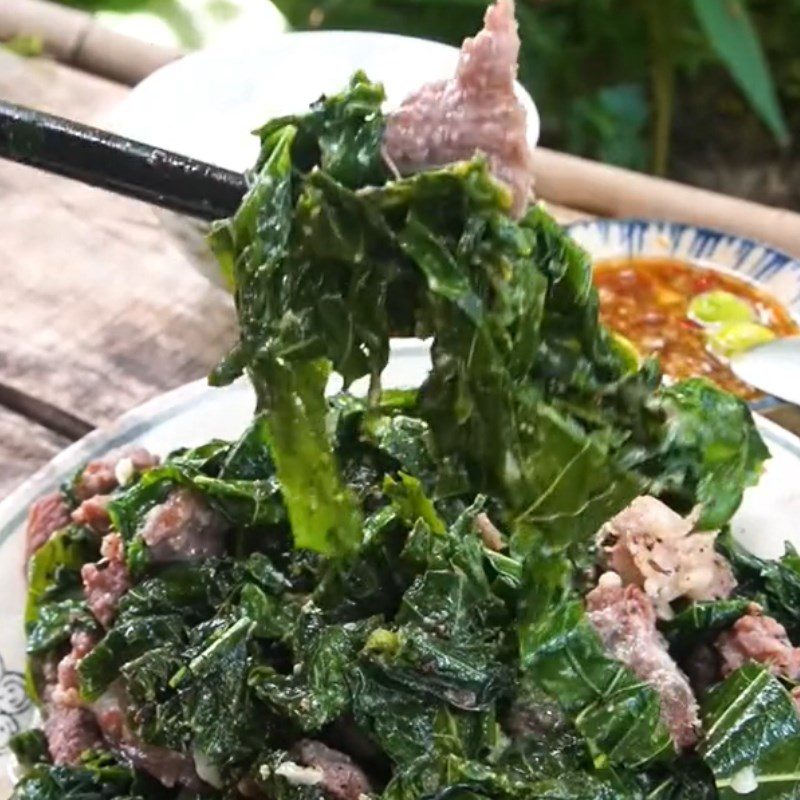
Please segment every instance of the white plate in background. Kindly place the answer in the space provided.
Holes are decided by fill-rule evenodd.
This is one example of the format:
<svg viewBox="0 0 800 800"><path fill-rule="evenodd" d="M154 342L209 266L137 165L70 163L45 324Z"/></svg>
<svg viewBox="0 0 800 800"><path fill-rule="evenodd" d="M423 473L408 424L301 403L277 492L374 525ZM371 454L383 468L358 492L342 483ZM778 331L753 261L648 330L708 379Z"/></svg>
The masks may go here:
<svg viewBox="0 0 800 800"><path fill-rule="evenodd" d="M342 91L355 71L362 69L371 80L383 83L387 94L387 109L398 105L405 97L425 83L454 75L460 50L434 41L392 34L349 31L314 31L273 34L243 42L228 42L195 52L158 70L133 89L104 123L123 136L241 172L254 164L258 151L258 139L250 132L274 117L301 112L321 96ZM206 224L165 211L158 211L162 223L196 267L217 285L222 285L217 266L205 242ZM517 83L517 93L527 112L529 145L534 148L539 138L540 124L538 111L529 94Z"/></svg>

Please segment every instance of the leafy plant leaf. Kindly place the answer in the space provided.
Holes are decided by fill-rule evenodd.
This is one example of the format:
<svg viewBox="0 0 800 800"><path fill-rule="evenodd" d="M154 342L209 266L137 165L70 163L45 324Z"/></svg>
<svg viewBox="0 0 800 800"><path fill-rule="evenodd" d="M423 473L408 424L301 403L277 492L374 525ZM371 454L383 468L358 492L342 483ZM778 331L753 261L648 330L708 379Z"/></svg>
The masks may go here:
<svg viewBox="0 0 800 800"><path fill-rule="evenodd" d="M693 9L712 47L723 61L753 107L780 143L787 144L790 138L787 124L779 103L775 86L757 33L754 27L744 0L693 0Z"/></svg>
<svg viewBox="0 0 800 800"><path fill-rule="evenodd" d="M88 701L96 700L117 677L122 666L126 663L145 653L155 642L164 643L178 643L185 634L185 625L178 615L162 616L142 617L119 623L81 660L78 669L81 696Z"/></svg>
<svg viewBox="0 0 800 800"><path fill-rule="evenodd" d="M751 664L737 671L709 693L702 707L702 718L705 737L699 752L714 774L720 800L730 800L745 795L756 800L786 800L796 797L800 774L800 716L791 697L780 681L761 666Z"/></svg>
<svg viewBox="0 0 800 800"><path fill-rule="evenodd" d="M680 648L698 642L704 637L711 636L731 626L746 613L752 602L749 598L735 597L730 599L702 602L694 602L661 625L662 632L666 635L672 646Z"/></svg>
<svg viewBox="0 0 800 800"><path fill-rule="evenodd" d="M638 680L625 666L606 655L579 602L561 608L541 625L534 638L528 640L529 651L523 653L523 664L538 684L558 700L587 742L594 756L595 765L599 768L615 764L629 768L642 766L675 755L669 735L660 718L660 701L655 690Z"/></svg>
<svg viewBox="0 0 800 800"><path fill-rule="evenodd" d="M734 540L729 530L717 539L717 547L732 565L738 584L737 592L748 599L752 599L764 606L767 612L785 626L790 636L797 636L800 632L800 571L798 567L796 552L788 546L786 555L780 560L762 559L752 554Z"/></svg>
<svg viewBox="0 0 800 800"><path fill-rule="evenodd" d="M754 426L751 413L744 402L735 396L719 389L708 380L698 378L684 381L660 391L653 401L665 416L663 437L657 467L661 477L655 482L658 489L681 500L687 511L696 503L702 504L701 516L697 524L702 529L718 529L728 521L740 503L744 489L757 481L769 452Z"/></svg>

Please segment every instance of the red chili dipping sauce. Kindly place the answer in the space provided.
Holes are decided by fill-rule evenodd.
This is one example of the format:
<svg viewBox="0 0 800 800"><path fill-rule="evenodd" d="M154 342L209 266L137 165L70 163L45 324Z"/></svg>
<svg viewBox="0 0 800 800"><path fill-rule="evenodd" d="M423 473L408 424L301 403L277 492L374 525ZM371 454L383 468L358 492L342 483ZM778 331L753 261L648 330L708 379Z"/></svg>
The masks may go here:
<svg viewBox="0 0 800 800"><path fill-rule="evenodd" d="M725 347L719 345L744 332L764 337L797 335L800 330L786 309L774 298L747 282L731 275L673 259L642 258L597 262L594 267L594 281L599 293L602 321L610 328L630 341L642 356L657 356L665 374L676 379L698 376L709 377L722 387L746 399L756 399L760 393L738 380L728 366ZM699 319L694 310L700 304L720 297L734 307L736 321ZM742 322L743 316L749 313L751 318Z"/></svg>

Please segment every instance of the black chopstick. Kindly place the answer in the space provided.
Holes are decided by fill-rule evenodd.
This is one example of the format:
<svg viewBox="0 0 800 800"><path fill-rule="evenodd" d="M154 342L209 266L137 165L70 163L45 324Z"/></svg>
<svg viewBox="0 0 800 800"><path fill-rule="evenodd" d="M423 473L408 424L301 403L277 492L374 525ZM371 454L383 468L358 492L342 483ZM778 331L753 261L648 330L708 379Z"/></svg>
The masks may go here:
<svg viewBox="0 0 800 800"><path fill-rule="evenodd" d="M55 116L0 100L0 157L35 167L168 209L206 220L211 220L231 215L237 208L247 187L244 175Z"/></svg>

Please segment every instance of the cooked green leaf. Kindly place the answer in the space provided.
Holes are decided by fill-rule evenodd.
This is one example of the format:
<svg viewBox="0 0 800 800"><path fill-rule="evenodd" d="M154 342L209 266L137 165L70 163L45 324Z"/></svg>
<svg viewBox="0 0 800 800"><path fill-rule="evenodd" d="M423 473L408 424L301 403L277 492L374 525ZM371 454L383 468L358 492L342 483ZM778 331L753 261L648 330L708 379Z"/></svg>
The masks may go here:
<svg viewBox="0 0 800 800"><path fill-rule="evenodd" d="M713 635L731 626L746 613L753 601L746 598L735 597L729 599L701 602L693 602L686 608L677 613L673 618L662 623L661 628L673 646L681 648Z"/></svg>
<svg viewBox="0 0 800 800"><path fill-rule="evenodd" d="M738 583L737 592L744 597L754 600L765 607L766 611L777 619L784 625L791 636L800 635L800 572L798 568L796 552L791 547L787 547L786 555L780 560L761 559L748 551L734 539L731 533L727 533L717 538L717 546L732 565Z"/></svg>
<svg viewBox="0 0 800 800"><path fill-rule="evenodd" d="M721 800L730 800L745 795L756 800L788 800L796 797L800 783L800 716L795 703L782 683L761 666L751 664L737 671L707 695L702 710L704 740L699 753L713 772Z"/></svg>
<svg viewBox="0 0 800 800"><path fill-rule="evenodd" d="M520 636L520 662L528 677L556 700L573 721L576 728L586 740L597 769L613 765L635 768L673 756L675 751L668 732L661 719L659 696L653 688L643 683L624 665L607 654L584 611L582 601L573 599L568 589L569 565L563 560L529 559L525 566L522 595L527 598L523 606Z"/></svg>
<svg viewBox="0 0 800 800"><path fill-rule="evenodd" d="M659 456L659 469L663 475L655 481L660 491L672 492L683 501L687 510L697 503L702 504L701 516L697 523L700 529L716 530L728 521L740 503L744 489L756 482L769 452L753 424L752 416L745 403L734 395L724 392L705 379L692 379L664 389L657 395L656 402L666 416L665 428Z"/></svg>
<svg viewBox="0 0 800 800"><path fill-rule="evenodd" d="M132 660L146 652L155 643L178 643L184 633L185 627L180 617L176 615L160 615L140 617L118 623L81 661L78 668L81 696L88 701L96 700L117 677L120 669L125 663Z"/></svg>

